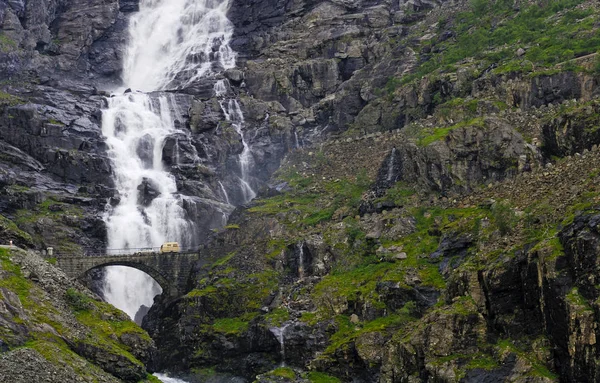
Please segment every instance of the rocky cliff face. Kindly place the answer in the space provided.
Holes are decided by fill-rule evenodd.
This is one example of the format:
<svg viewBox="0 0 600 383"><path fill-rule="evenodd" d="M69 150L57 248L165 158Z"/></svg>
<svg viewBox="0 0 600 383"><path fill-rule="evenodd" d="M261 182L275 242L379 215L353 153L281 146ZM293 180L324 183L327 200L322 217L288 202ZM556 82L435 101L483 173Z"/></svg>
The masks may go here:
<svg viewBox="0 0 600 383"><path fill-rule="evenodd" d="M566 382L598 381L595 333L598 321L595 261L597 254L598 113L597 4L587 1L526 2L341 0L233 0L228 14L235 27L232 46L239 54L238 67L184 88L151 95L171 97L181 113L176 123L184 131L168 138L162 151L163 164L175 175L188 219L197 222L197 242L220 261L195 269L187 295L154 306L143 324L160 347L151 367L185 374L201 382L220 374L265 382L280 381L481 382L485 381ZM104 248L107 234L101 217L107 203L118 204L100 126L105 90L118 83L127 15L137 10L136 1L17 1L0 2L0 233L21 246L41 249L51 246L63 253ZM143 367L125 358L55 327L50 345L34 337L11 316L11 341L3 339L1 362L10 370L23 361L53 372L52 361L41 351L62 345L103 369L95 379L143 379ZM213 91L216 80L224 80L226 95L237 99L245 118L245 130L254 165L249 178L260 199L234 211L245 199L239 184L240 171L237 159L244 146ZM90 298L67 295L78 322L109 309ZM156 196L151 183L141 183L142 205ZM22 348L33 340L39 348ZM148 355L134 355L146 363Z"/></svg>
<svg viewBox="0 0 600 383"><path fill-rule="evenodd" d="M589 268L569 255L575 248L595 259L594 245L575 239L589 236L597 168L595 125L598 85L595 54L587 48L554 61L513 36L481 32L491 24L501 33L537 18L559 28L566 14L583 22L598 11L587 1L537 9L539 16L531 17L531 4L520 3L509 10L498 2L489 13L470 2L282 2L235 2L229 14L237 29L234 45L239 52L244 81L241 93L253 96L253 105L278 105L263 122L292 131L297 149L288 154L260 200L231 216L227 228L211 240L211 248L224 254L222 261L197 272L195 288L179 300L151 310L145 325L157 341L175 353L159 355L158 366L183 371L205 368L252 378L260 372L259 382L340 380L401 382L558 381L595 381L594 295L585 294L576 270ZM562 43L557 38L542 49L558 49ZM489 45L468 46L477 37ZM554 39L556 30L549 26L544 33ZM572 35L582 39L589 27Z"/></svg>
<svg viewBox="0 0 600 383"><path fill-rule="evenodd" d="M144 365L151 359L155 349L153 341L122 312L103 302L79 283L69 280L64 273L36 254L16 249L11 250L4 248L0 250L2 266L0 273L0 321L3 330L0 334L0 382L30 382L34 381L131 382L146 381L148 374Z"/></svg>

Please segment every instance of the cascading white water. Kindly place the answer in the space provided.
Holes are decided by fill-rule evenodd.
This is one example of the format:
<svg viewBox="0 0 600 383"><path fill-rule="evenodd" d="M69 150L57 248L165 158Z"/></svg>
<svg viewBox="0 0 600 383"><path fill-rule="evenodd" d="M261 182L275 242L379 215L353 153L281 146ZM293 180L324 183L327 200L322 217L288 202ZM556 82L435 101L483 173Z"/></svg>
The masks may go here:
<svg viewBox="0 0 600 383"><path fill-rule="evenodd" d="M388 164L388 168L387 181L392 181L392 180L394 176L394 165L396 152L396 148L394 147L391 152L390 158Z"/></svg>
<svg viewBox="0 0 600 383"><path fill-rule="evenodd" d="M169 375L156 373L156 374L153 375L160 379L163 383L186 383L185 381L175 378L174 378L167 376Z"/></svg>
<svg viewBox="0 0 600 383"><path fill-rule="evenodd" d="M282 360L281 365L281 366L285 366L286 355L285 346L285 332L288 327L289 327L290 323L287 323L280 327L274 327L269 329L273 335L277 338L280 344L280 352Z"/></svg>
<svg viewBox="0 0 600 383"><path fill-rule="evenodd" d="M229 204L230 204L230 200L227 192L224 186L221 181L217 182L219 183L221 190L222 193L226 203Z"/></svg>
<svg viewBox="0 0 600 383"><path fill-rule="evenodd" d="M300 280L304 279L305 270L304 261L304 244L299 242L298 247L299 254L298 261L299 265L298 266L298 273Z"/></svg>
<svg viewBox="0 0 600 383"><path fill-rule="evenodd" d="M256 197L256 193L249 184L248 172L252 164L252 157L251 150L244 136L243 129L245 122L244 117L237 99L231 99L227 100L223 99L220 104L227 121L230 121L236 132L240 135L243 147L243 152L238 156L238 161L240 168L239 184L243 199L243 203L249 202ZM224 94L220 87L223 85L218 82L215 86L215 94L221 96Z"/></svg>
<svg viewBox="0 0 600 383"><path fill-rule="evenodd" d="M192 245L193 224L186 220L181 197L177 193L175 179L163 166L162 153L165 141L170 135L185 134L174 125L181 117L173 98L133 92L122 94L122 90L108 100L108 107L103 114L102 130L107 142L113 166L115 184L120 200L116 206L108 208L105 218L108 232L108 248L128 252L138 248L158 247L166 241L178 241L183 248ZM228 43L234 30L226 15L230 0L140 0L140 11L130 19L128 45L123 65L124 88L145 91L152 91L186 87L203 77L234 66L236 58ZM155 295L160 293L160 288L152 278L134 269L121 267L107 267L104 294L107 300L124 311L133 318L141 305L151 306ZM178 154L176 146L173 161L178 162Z"/></svg>
<svg viewBox="0 0 600 383"><path fill-rule="evenodd" d="M213 73L215 62L225 69L235 67L236 55L228 45L233 33L233 27L226 15L229 5L229 0L141 0L140 9L130 20L129 33L129 42L124 63L124 83L133 89L145 91L151 91L172 88L178 84L183 87L192 83L200 78Z"/></svg>

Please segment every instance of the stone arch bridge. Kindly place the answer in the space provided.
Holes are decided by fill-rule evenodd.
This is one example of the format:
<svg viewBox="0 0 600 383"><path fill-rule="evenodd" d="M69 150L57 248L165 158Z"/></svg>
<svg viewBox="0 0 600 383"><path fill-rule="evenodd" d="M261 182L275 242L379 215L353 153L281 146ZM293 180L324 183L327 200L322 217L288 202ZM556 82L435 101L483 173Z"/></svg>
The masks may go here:
<svg viewBox="0 0 600 383"><path fill-rule="evenodd" d="M199 267L208 261L207 257L201 257L199 250L194 252L166 253L153 252L122 255L56 255L56 265L62 269L67 275L73 278L80 278L91 270L108 266L125 266L134 268L142 271L154 278L161 287L165 296L176 297L185 293L191 273L195 267Z"/></svg>

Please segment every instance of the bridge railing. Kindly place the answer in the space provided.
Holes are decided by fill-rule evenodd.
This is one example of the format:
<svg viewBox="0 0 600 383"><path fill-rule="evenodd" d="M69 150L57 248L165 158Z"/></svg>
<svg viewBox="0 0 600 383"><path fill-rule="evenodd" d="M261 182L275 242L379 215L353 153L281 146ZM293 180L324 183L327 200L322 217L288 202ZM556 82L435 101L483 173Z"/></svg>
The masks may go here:
<svg viewBox="0 0 600 383"><path fill-rule="evenodd" d="M160 253L160 247L144 247L142 248L112 249L106 249L101 251L91 248L85 248L80 251L64 251L60 249L54 249L54 256L59 257L79 257L84 256L88 257L127 256L140 256ZM205 247L201 246L199 247L194 247L180 248L180 252L165 252L164 255L176 255L182 253L194 253L199 251Z"/></svg>

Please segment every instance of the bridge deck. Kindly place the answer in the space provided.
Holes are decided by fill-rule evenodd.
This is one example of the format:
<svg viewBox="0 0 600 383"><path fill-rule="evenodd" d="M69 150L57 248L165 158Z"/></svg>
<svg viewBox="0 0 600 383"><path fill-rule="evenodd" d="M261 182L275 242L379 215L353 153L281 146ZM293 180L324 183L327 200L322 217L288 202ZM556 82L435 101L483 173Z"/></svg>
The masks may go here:
<svg viewBox="0 0 600 383"><path fill-rule="evenodd" d="M198 247L194 248L190 248L182 249L178 252L161 252L159 248L144 248L122 249L107 249L103 251L97 251L94 249L84 249L81 251L72 251L66 252L55 248L53 256L60 257L111 257L134 256L165 255L186 255L199 253L202 249L202 247Z"/></svg>

